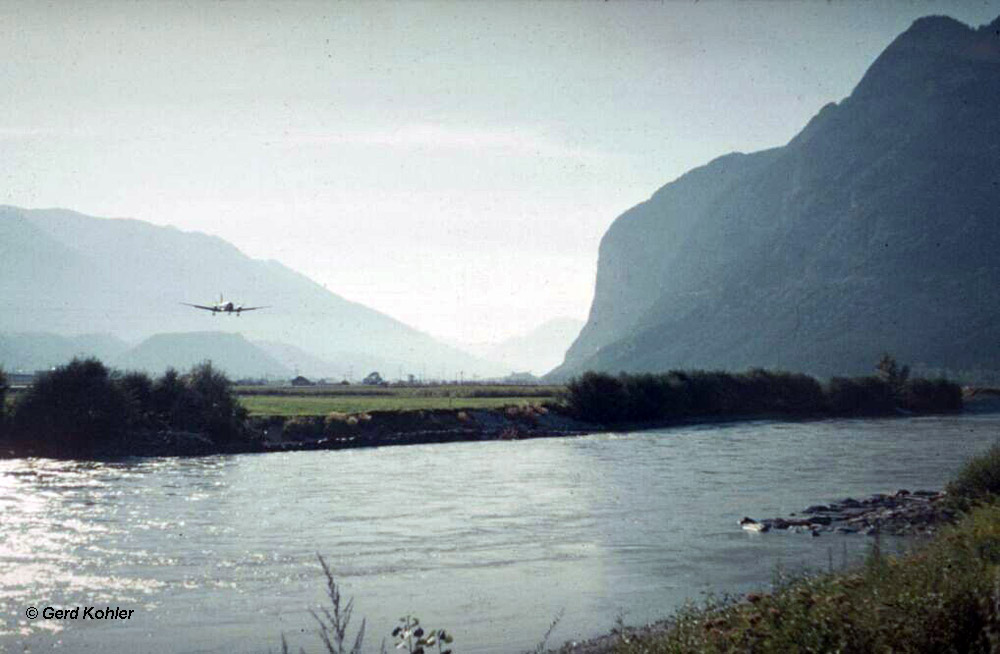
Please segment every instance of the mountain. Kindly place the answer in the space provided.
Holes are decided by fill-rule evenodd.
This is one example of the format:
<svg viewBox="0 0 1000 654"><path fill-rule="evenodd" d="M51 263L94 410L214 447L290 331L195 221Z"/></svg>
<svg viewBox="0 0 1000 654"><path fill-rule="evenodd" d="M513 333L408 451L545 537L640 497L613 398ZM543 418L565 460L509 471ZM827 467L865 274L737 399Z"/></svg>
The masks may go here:
<svg viewBox="0 0 1000 654"><path fill-rule="evenodd" d="M161 333L223 331L241 335L250 340L285 342L316 358L334 363L345 355L387 363L382 375L426 369L458 371L489 377L506 371L446 345L386 315L338 296L279 262L251 259L219 237L149 224L138 220L96 218L61 209L32 210L0 205L0 332L47 332L65 335L102 331L133 342ZM269 309L238 317L216 315L182 306L181 302L205 304L219 297L220 291L240 303L273 305Z"/></svg>
<svg viewBox="0 0 1000 654"><path fill-rule="evenodd" d="M510 338L498 343L478 346L470 351L485 359L503 366L508 371L529 372L539 375L544 374L562 362L567 349L578 335L584 323L578 320L564 317L549 320L525 334Z"/></svg>
<svg viewBox="0 0 1000 654"><path fill-rule="evenodd" d="M822 375L870 373L880 352L929 368L1000 369L1000 71L1000 19L976 30L947 17L922 17L886 47L847 99L825 107L785 146L755 153L726 155L680 177L616 219L601 241L595 295L588 321L553 378L563 378L587 370L659 371L674 368L721 368L736 370L754 366L782 368Z"/></svg>
<svg viewBox="0 0 1000 654"><path fill-rule="evenodd" d="M120 355L128 349L128 345L123 341L109 334L87 334L70 337L50 333L33 332L25 333L0 334L0 367L9 371L19 370L24 371L46 370L65 363L75 357L83 358L94 357L108 361Z"/></svg>
<svg viewBox="0 0 1000 654"><path fill-rule="evenodd" d="M171 366L183 373L203 361L210 360L214 367L225 372L232 379L273 377L292 378L292 371L239 334L220 332L193 332L189 333L163 334L154 335L111 361L113 367L123 370L141 370L157 376Z"/></svg>
<svg viewBox="0 0 1000 654"><path fill-rule="evenodd" d="M398 375L398 369L394 369L388 361L373 356L348 352L338 353L329 360L316 357L297 347L284 343L273 341L254 341L254 345L295 373L311 378L326 378L338 381L344 379L361 379L371 372L380 371L392 378L394 372Z"/></svg>

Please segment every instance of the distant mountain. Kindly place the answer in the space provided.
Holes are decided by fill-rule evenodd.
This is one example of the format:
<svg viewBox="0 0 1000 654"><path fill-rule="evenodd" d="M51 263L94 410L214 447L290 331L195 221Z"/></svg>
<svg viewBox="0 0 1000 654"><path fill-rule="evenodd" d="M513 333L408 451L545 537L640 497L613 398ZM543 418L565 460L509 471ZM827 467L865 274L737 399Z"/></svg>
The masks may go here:
<svg viewBox="0 0 1000 654"><path fill-rule="evenodd" d="M345 355L386 362L389 377L426 368L490 376L504 374L506 370L468 355L377 311L344 299L280 263L250 259L221 238L127 219L100 219L61 209L29 210L0 205L0 332L46 332L69 335L91 332L106 332L134 342L163 332L227 331L254 340L287 343L334 365ZM272 305L270 309L238 317L220 316L182 306L180 302L209 303L221 294L237 302Z"/></svg>
<svg viewBox="0 0 1000 654"><path fill-rule="evenodd" d="M113 367L123 370L141 370L157 376L171 366L182 373L205 361L211 361L214 367L224 372L233 380L241 378L292 378L292 371L239 334L220 332L193 332L193 333L159 334L153 336L109 362Z"/></svg>
<svg viewBox="0 0 1000 654"><path fill-rule="evenodd" d="M579 334L584 322L569 318L556 318L546 322L526 334L510 338L497 344L484 345L470 351L485 359L501 365L509 372L528 372L538 375L544 374L562 362L568 348Z"/></svg>
<svg viewBox="0 0 1000 654"><path fill-rule="evenodd" d="M27 333L0 334L0 367L8 371L27 371L46 370L65 363L75 357L83 358L96 357L107 362L128 350L128 344L109 334L87 334L69 337L48 333L33 332Z"/></svg>
<svg viewBox="0 0 1000 654"><path fill-rule="evenodd" d="M565 377L585 370L632 371L701 368L777 367L823 375L870 372L880 352L891 352L897 359L930 368L1000 370L1000 19L977 30L944 16L919 19L878 57L848 99L827 105L786 146L752 154L729 154L678 178L615 220L601 242L595 296L588 322L553 377Z"/></svg>
<svg viewBox="0 0 1000 654"><path fill-rule="evenodd" d="M284 343L272 341L254 341L254 345L282 364L296 373L311 378L328 378L337 381L344 379L361 379L373 371L379 371L384 375L389 377L398 376L398 369L393 369L386 360L371 356L347 352L337 354L330 360L320 359L297 347ZM411 369L408 373L414 373Z"/></svg>

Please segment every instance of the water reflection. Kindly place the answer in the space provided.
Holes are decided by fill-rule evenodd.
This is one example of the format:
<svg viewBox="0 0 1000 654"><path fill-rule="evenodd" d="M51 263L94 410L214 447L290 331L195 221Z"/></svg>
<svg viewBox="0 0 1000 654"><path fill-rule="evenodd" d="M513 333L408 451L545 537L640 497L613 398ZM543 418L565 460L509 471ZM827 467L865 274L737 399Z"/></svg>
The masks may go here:
<svg viewBox="0 0 1000 654"><path fill-rule="evenodd" d="M661 432L515 442L465 443L365 450L89 463L25 459L0 462L0 602L4 611L0 647L120 650L223 652L275 648L283 630L295 646L316 647L307 610L324 599L314 553L323 553L379 639L401 614L416 612L430 624L455 630L466 652L532 649L560 608L566 612L553 641L605 631L621 611L630 623L653 619L702 592L743 590L768 583L776 567L821 567L863 555L866 538L831 536L813 540L788 534L749 535L735 527L741 515L781 516L816 502L901 488L940 487L967 456L984 448L1000 434L1000 415L979 415L954 418L705 426ZM132 621L116 624L25 620L26 606L105 604L136 610Z"/></svg>

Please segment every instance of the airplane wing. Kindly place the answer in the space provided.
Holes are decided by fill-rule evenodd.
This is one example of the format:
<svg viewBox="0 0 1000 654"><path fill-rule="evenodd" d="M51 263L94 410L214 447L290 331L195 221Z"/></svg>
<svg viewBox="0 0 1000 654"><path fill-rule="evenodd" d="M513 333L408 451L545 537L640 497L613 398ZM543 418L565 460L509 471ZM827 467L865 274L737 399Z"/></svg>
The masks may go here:
<svg viewBox="0 0 1000 654"><path fill-rule="evenodd" d="M243 307L238 310L240 311L248 311L262 309L270 308L270 305L266 306L250 307Z"/></svg>
<svg viewBox="0 0 1000 654"><path fill-rule="evenodd" d="M216 307L212 307L194 304L186 303L180 303L180 304L193 307L200 309L212 311L216 311L217 309Z"/></svg>

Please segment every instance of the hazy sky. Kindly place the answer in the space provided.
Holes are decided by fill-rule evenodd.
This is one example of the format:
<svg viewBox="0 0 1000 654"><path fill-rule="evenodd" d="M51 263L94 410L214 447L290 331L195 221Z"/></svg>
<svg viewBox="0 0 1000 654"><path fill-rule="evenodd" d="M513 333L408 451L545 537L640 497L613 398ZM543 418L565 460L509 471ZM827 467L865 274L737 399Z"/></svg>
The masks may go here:
<svg viewBox="0 0 1000 654"><path fill-rule="evenodd" d="M344 295L450 341L491 341L523 332L556 315L585 318L592 296L599 239L616 216L683 172L727 152L756 150L786 143L823 104L846 97L876 55L917 17L942 12L977 27L1000 15L998 2L530 3L403 3L379 4L204 2L13 2L0 4L0 203L29 207L64 207L99 216L130 217L220 235L254 258L274 258ZM280 298L244 298L279 306Z"/></svg>

